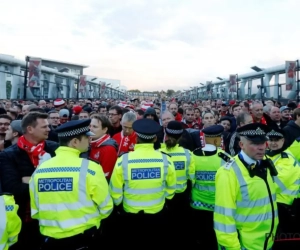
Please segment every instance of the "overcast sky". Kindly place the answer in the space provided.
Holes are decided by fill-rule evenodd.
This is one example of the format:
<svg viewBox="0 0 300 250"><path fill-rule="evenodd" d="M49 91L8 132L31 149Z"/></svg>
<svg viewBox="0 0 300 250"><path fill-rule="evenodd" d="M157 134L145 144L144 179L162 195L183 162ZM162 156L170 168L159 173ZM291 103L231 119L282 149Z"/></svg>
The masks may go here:
<svg viewBox="0 0 300 250"><path fill-rule="evenodd" d="M300 53L299 11L300 7L300 0L151 0L14 0L6 1L2 0L0 6L0 53L13 55L24 60L25 55L30 55L70 62L90 65L84 73L104 78L117 79L129 89L137 88L146 91L173 89L176 90L198 85L202 82L213 80L217 77L226 77L230 74L240 74L249 72L251 66L269 67L284 64L284 60L296 60Z"/></svg>

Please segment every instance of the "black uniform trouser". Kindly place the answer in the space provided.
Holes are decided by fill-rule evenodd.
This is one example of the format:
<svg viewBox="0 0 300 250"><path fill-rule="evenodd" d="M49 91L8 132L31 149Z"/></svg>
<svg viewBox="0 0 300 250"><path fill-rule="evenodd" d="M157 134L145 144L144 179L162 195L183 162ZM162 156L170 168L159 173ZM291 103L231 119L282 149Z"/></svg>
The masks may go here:
<svg viewBox="0 0 300 250"><path fill-rule="evenodd" d="M58 250L62 249L71 250L95 249L97 250L96 245L101 242L96 242L96 239L99 238L99 230L95 227L92 228L87 230L84 233L73 236L66 238L60 239L56 239L49 237L45 237L44 242L41 247L41 250Z"/></svg>
<svg viewBox="0 0 300 250"><path fill-rule="evenodd" d="M213 250L217 250L218 246L213 223L213 211L199 210L195 209L191 209L191 222L190 220L192 233L193 235L194 247L198 248L204 245L204 243L206 247L205 249Z"/></svg>
<svg viewBox="0 0 300 250"><path fill-rule="evenodd" d="M190 240L188 240L190 235L189 224L190 226L189 215L190 209L189 201L189 197L190 191L186 190L182 193L176 193L171 200L166 199L167 209L167 215L168 227L170 228L169 235L170 239L174 239L174 241L170 243L169 247L176 247L176 249L179 245L189 247ZM175 233L179 236L174 238Z"/></svg>
<svg viewBox="0 0 300 250"><path fill-rule="evenodd" d="M40 249L40 246L42 241L42 237L39 230L39 224L37 220L32 220L29 222L22 222L22 225L20 233L18 236L18 240L15 244L10 247L10 250L23 250L25 249L36 250ZM1 219L1 214L0 217Z"/></svg>
<svg viewBox="0 0 300 250"><path fill-rule="evenodd" d="M149 214L142 212L142 211L136 214L124 212L122 216L123 228L121 229L116 229L116 240L122 240L125 247L132 250L139 249L159 249L165 247L167 247L170 240L176 240L176 232L174 229L174 238L169 240L168 235L168 230L171 230L166 222L166 218L165 209L155 214ZM112 247L114 244L112 241Z"/></svg>

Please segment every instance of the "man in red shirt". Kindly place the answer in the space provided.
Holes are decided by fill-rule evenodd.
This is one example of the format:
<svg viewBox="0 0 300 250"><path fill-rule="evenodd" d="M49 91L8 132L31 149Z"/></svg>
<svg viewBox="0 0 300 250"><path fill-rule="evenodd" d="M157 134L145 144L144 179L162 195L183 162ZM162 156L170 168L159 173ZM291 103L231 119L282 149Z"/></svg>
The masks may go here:
<svg viewBox="0 0 300 250"><path fill-rule="evenodd" d="M132 126L133 122L137 119L135 114L131 112L128 112L123 115L121 122L122 127L122 131L114 135L113 138L117 143L119 145L118 152L118 156L119 156L130 151L134 151L134 146L136 143L137 138L135 133L133 130Z"/></svg>
<svg viewBox="0 0 300 250"><path fill-rule="evenodd" d="M90 143L90 149L88 155L90 159L100 164L107 179L109 180L111 176L115 163L117 159L117 154L118 146L115 140L112 139L109 134L108 131L111 125L107 117L96 114L91 116L90 131L96 135L92 137L92 141Z"/></svg>

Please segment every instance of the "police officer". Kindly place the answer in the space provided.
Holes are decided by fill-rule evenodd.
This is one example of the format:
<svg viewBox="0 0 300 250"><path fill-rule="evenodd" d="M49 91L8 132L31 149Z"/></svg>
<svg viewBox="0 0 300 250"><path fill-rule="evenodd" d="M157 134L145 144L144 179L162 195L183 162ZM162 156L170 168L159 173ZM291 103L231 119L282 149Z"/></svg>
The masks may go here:
<svg viewBox="0 0 300 250"><path fill-rule="evenodd" d="M123 242L127 242L130 238L130 249L139 249L143 246L147 246L147 248L152 249L161 247L166 241L161 241L168 233L169 228L165 221L164 207L166 197L172 197L176 190L176 172L170 156L167 155L162 152L154 150L153 145L157 138L156 134L160 131L160 127L158 123L150 119L141 119L133 122L133 129L137 135L137 141L134 152L126 153L119 157L116 163L110 182L110 191L114 202L118 207L123 201L124 216L123 214L124 228L123 233L118 232L116 237L124 236Z"/></svg>
<svg viewBox="0 0 300 250"><path fill-rule="evenodd" d="M214 227L219 245L223 249L238 250L242 249L261 250L267 250L272 248L278 223L277 208L275 188L271 175L276 176L276 169L270 162L264 159L267 139L265 130L268 132L268 127L260 123L249 124L237 129L241 139L240 143L241 152L223 167L218 170L216 176L216 196L214 214Z"/></svg>
<svg viewBox="0 0 300 250"><path fill-rule="evenodd" d="M21 220L17 214L18 209L18 205L16 204L13 196L9 194L5 193L0 193L0 250L5 250L9 249L12 245L18 241L18 234L20 233L21 227Z"/></svg>
<svg viewBox="0 0 300 250"><path fill-rule="evenodd" d="M268 156L273 162L278 172L278 178L275 178L275 182L279 187L282 191L277 194L277 199L279 222L278 230L277 234L299 232L299 225L295 219L295 214L292 208L294 201L297 197L299 191L300 179L300 168L298 162L289 150L284 150L284 131L278 128L275 128L267 134L268 140L268 148L269 148L266 152ZM299 245L299 241L297 244Z"/></svg>
<svg viewBox="0 0 300 250"><path fill-rule="evenodd" d="M79 157L80 153L84 152L88 149L89 143L89 137L94 134L89 131L90 119L85 120L77 120L71 121L60 126L56 131L58 135L60 146L56 151L56 156L40 165L34 173L30 181L30 187L31 209L32 218L39 220L40 230L41 234L45 237L45 243L41 249L75 249L87 247L97 233L101 220L109 216L113 208L113 203L108 190L108 185L101 167L97 164L93 162Z"/></svg>
<svg viewBox="0 0 300 250"><path fill-rule="evenodd" d="M195 167L194 160L192 154L189 150L182 147L178 144L184 131L181 123L177 121L170 121L165 129L166 137L165 143L161 145L160 151L164 152L171 156L172 161L175 167L177 180L176 187L176 192L175 196L167 201L168 205L168 210L169 226L172 228L178 227L179 228L188 228L190 223L186 216L190 213L189 202L191 187L191 183L194 179ZM181 243L186 245L186 240L190 233L188 230L182 230L181 235L182 236L175 241L177 245L173 247L179 246L178 245L182 239Z"/></svg>
<svg viewBox="0 0 300 250"><path fill-rule="evenodd" d="M191 202L190 204L192 208L191 219L193 227L194 241L194 248L203 244L203 242L208 242L210 250L218 249L215 233L213 229L213 214L215 203L215 176L218 169L228 161L231 157L220 148L222 138L222 134L224 131L224 127L220 125L213 125L202 130L203 134L202 143L204 146L193 151L193 156L195 163L195 173L193 183L194 183L191 194Z"/></svg>

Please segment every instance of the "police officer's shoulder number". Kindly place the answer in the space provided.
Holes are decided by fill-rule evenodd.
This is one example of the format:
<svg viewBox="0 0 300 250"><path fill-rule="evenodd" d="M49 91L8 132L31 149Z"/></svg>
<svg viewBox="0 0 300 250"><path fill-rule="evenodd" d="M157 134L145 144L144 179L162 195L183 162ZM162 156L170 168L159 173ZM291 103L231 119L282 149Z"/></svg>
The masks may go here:
<svg viewBox="0 0 300 250"><path fill-rule="evenodd" d="M166 155L170 157L172 156L166 153L167 152L160 151L161 153Z"/></svg>
<svg viewBox="0 0 300 250"><path fill-rule="evenodd" d="M224 167L224 169L229 170L230 170L230 169L232 165L235 160L233 159L232 159L226 163Z"/></svg>
<svg viewBox="0 0 300 250"><path fill-rule="evenodd" d="M281 158L289 158L288 154L285 152L281 152Z"/></svg>

